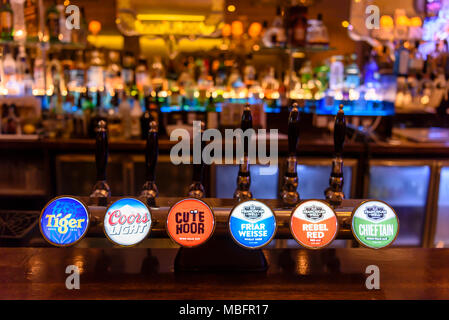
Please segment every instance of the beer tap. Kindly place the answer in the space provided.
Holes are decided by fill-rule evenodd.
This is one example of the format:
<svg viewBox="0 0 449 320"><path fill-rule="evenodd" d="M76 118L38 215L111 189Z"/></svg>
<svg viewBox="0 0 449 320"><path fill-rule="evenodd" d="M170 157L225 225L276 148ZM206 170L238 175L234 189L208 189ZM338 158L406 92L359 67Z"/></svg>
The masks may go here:
<svg viewBox="0 0 449 320"><path fill-rule="evenodd" d="M159 149L158 148L158 126L155 121L151 121L149 125L149 130L147 133L145 156L146 176L146 181L142 188L141 197L144 198L149 206L155 206L155 200L159 194L157 186L155 182L155 175L158 156Z"/></svg>
<svg viewBox="0 0 449 320"><path fill-rule="evenodd" d="M343 171L343 160L342 156L343 152L343 147L345 139L346 133L346 123L345 116L343 110L343 105L341 104L335 120L334 133L334 145L335 151L334 158L332 164L332 170L329 182L330 186L325 190L325 194L326 198L334 207L339 206L344 198L343 187L344 182Z"/></svg>
<svg viewBox="0 0 449 320"><path fill-rule="evenodd" d="M298 107L296 103L294 103L291 111L289 116L288 127L288 147L289 152L287 160L287 170L284 176L283 181L283 185L280 192L281 198L285 204L290 205L294 205L299 202L300 198L299 194L297 190L298 186L297 161L296 152L297 154L297 146L299 138L299 114Z"/></svg>
<svg viewBox="0 0 449 320"><path fill-rule="evenodd" d="M237 180L237 188L234 194L234 199L244 200L252 198L252 194L250 190L250 186L251 182L248 151L249 146L248 145L249 141L246 141L244 135L242 135L242 140L244 148L244 155L239 166L239 170ZM243 112L241 123L241 128L244 134L246 130L252 129L253 127L252 116L250 106L251 105L247 104L246 105ZM251 139L251 135L250 137L247 139Z"/></svg>
<svg viewBox="0 0 449 320"><path fill-rule="evenodd" d="M189 187L188 196L195 198L205 198L205 190L203 184L204 168L204 164L202 158L202 154L204 147L204 143L201 138L205 130L205 126L204 122L201 122L199 131L194 139L199 139L200 143L200 163L193 163L193 182Z"/></svg>
<svg viewBox="0 0 449 320"><path fill-rule="evenodd" d="M97 181L94 186L93 191L90 197L91 204L101 206L106 206L109 198L111 194L109 185L106 180L106 170L108 159L108 140L107 125L106 121L102 120L98 122L96 130L96 151L95 155L96 161Z"/></svg>

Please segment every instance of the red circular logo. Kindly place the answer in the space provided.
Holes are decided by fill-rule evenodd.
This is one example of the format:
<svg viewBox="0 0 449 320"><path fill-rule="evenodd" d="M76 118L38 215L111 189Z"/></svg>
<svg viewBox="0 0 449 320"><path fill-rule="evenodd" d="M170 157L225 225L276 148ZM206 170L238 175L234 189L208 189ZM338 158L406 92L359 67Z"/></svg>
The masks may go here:
<svg viewBox="0 0 449 320"><path fill-rule="evenodd" d="M214 230L215 224L215 218L212 209L204 202L198 199L188 198L178 202L170 209L167 220L167 231L171 238L178 244L185 247L192 247L200 245L207 241L211 236Z"/></svg>

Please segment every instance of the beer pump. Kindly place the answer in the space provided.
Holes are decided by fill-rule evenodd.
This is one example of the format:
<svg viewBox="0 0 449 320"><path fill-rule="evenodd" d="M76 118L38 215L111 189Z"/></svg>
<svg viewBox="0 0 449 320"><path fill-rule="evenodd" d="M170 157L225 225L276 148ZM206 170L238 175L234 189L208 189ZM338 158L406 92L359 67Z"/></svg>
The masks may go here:
<svg viewBox="0 0 449 320"><path fill-rule="evenodd" d="M106 171L108 159L108 140L107 125L106 121L102 120L98 122L96 130L96 150L95 155L96 163L97 181L90 196L90 204L100 206L106 206L111 195L110 188L106 180Z"/></svg>
<svg viewBox="0 0 449 320"><path fill-rule="evenodd" d="M288 127L288 147L287 170L283 178L283 184L281 188L280 194L282 199L284 203L290 206L297 204L299 202L300 198L299 194L297 190L298 186L297 161L296 152L297 154L297 146L299 138L299 114L298 107L296 103L294 103L291 111L289 116Z"/></svg>
<svg viewBox="0 0 449 320"><path fill-rule="evenodd" d="M158 157L159 150L158 141L158 126L155 121L151 121L149 126L149 130L147 134L146 140L145 159L146 179L144 184L142 188L141 196L149 206L155 206L155 200L159 194L157 186L155 182L155 176L156 168Z"/></svg>
<svg viewBox="0 0 449 320"><path fill-rule="evenodd" d="M241 128L243 132L242 138L241 142L243 143L244 151L244 155L239 166L239 170L237 180L237 188L234 194L234 198L240 200L252 199L252 194L250 190L251 179L250 175L249 158L248 153L249 145L249 141L246 141L244 135L245 131L253 128L252 116L250 107L249 103L245 105L243 113L241 123ZM251 139L250 135L247 139Z"/></svg>
<svg viewBox="0 0 449 320"><path fill-rule="evenodd" d="M203 184L204 168L204 164L202 158L202 154L204 147L204 143L201 138L204 132L205 126L204 122L201 122L199 132L196 132L196 137L193 139L199 139L200 143L200 160L199 158L200 163L193 163L193 181L189 188L188 192L188 196L191 197L200 199L205 197L205 190Z"/></svg>
<svg viewBox="0 0 449 320"><path fill-rule="evenodd" d="M329 183L330 185L325 191L326 200L328 200L332 206L336 207L340 205L345 196L344 197L343 188L344 181L343 174L343 157L342 159L344 140L345 142L346 130L346 123L345 116L343 110L343 105L341 104L335 120L334 133L334 158L332 164L332 169L330 178Z"/></svg>

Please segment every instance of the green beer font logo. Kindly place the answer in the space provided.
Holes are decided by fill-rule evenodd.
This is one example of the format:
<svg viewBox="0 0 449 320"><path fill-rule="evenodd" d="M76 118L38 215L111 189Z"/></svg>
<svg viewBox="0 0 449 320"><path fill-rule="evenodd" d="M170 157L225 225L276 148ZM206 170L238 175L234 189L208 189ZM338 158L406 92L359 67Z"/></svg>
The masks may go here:
<svg viewBox="0 0 449 320"><path fill-rule="evenodd" d="M383 201L375 200L369 200L364 202L356 208L354 210L352 216L352 231L356 240L361 244L366 247L377 249L383 248L388 246L394 242L397 236L399 229L399 221L395 212L392 208Z"/></svg>

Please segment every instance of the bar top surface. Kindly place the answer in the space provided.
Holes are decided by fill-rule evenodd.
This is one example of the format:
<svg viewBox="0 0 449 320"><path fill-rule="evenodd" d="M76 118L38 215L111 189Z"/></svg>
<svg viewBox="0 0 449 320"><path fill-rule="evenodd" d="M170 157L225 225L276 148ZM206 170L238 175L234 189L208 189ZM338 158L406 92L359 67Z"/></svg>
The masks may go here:
<svg viewBox="0 0 449 320"><path fill-rule="evenodd" d="M272 249L263 251L269 264L268 272L220 272L198 273L191 272L177 273L173 272L173 265L178 249L89 249L73 248L0 248L0 299L265 299L269 300L288 299L449 299L449 249L407 249L409 248L376 250L364 249L329 249L317 251L294 249ZM364 272L369 265L377 265L380 270L380 290L367 290L365 286L366 277L370 276ZM66 290L65 282L68 275L65 271L68 265L77 265L80 271L80 290Z"/></svg>

